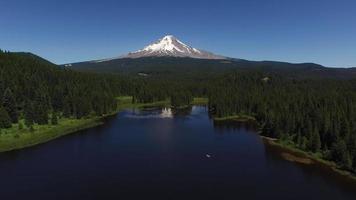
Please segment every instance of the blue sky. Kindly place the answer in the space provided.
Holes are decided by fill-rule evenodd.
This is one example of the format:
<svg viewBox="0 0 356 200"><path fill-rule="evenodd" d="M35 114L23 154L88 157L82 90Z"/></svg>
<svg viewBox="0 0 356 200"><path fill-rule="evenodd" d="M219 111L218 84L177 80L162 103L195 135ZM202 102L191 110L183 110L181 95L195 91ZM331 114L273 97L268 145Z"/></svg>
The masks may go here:
<svg viewBox="0 0 356 200"><path fill-rule="evenodd" d="M58 64L111 57L121 55L131 51L137 50L167 34L173 34L182 41L194 47L211 51L215 53L232 57L254 60L273 60L293 62L313 62L332 67L356 67L356 0L350 0L230 0L211 1L207 0L188 1L152 0L148 1L124 0L120 1L108 0L81 0L38 0L34 1L22 0L1 1L0 8L0 48L12 51L27 51L32 52Z"/></svg>

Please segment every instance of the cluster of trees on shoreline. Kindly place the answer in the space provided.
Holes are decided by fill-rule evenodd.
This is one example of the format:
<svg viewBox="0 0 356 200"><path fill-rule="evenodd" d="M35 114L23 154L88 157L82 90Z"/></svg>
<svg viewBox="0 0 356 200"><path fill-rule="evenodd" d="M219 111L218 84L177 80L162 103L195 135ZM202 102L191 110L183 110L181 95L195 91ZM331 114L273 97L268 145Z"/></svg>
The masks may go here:
<svg viewBox="0 0 356 200"><path fill-rule="evenodd" d="M334 161L345 169L356 171L356 80L299 80L291 79L275 75L267 75L260 73L252 73L234 73L220 79L213 84L209 93L209 105L215 114L220 117L225 116L242 114L247 115L254 116L261 127L261 134L291 142L297 147L303 150L321 154L323 158Z"/></svg>
<svg viewBox="0 0 356 200"><path fill-rule="evenodd" d="M201 83L194 81L182 81L178 79L174 80L162 79L151 79L144 78L140 79L135 79L134 84L134 91L131 91L129 94L133 96L133 103L152 103L158 101L163 101L169 99L172 106L177 108L182 107L189 105L192 101L194 95L199 96L204 96L204 93L198 90L201 88Z"/></svg>

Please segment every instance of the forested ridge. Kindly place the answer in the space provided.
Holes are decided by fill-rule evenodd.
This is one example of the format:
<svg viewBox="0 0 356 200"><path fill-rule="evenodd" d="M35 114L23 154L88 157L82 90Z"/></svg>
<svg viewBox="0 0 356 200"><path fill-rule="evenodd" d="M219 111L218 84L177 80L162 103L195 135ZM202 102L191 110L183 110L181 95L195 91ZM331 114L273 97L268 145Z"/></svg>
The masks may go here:
<svg viewBox="0 0 356 200"><path fill-rule="evenodd" d="M94 115L99 116L116 110L116 97L126 95L133 96L133 103L146 103L170 99L172 106L177 108L190 104L194 97L208 97L211 114L215 117L242 115L254 117L259 125L262 135L273 137L289 142L297 148L317 154L324 159L334 161L344 169L356 172L356 79L322 78L313 74L308 78L302 78L298 75L293 76L287 69L267 70L263 68L241 69L224 69L222 73L191 71L176 74L169 72L163 67L160 72L144 71L148 74L143 76L136 73L123 75L101 74L74 71L65 67L60 67L32 54L4 52L0 51L0 129L6 129L21 119L26 127L31 128L33 124L56 124L59 117L72 118L81 118Z"/></svg>
<svg viewBox="0 0 356 200"><path fill-rule="evenodd" d="M115 97L123 91L121 82L117 77L77 72L67 69L61 68L51 63L32 54L26 53L13 53L0 51L0 128L9 128L12 123L17 123L20 119L24 119L26 127L31 127L34 123L41 124L56 123L58 117L68 117L81 118L90 115L102 115L113 111L116 107Z"/></svg>
<svg viewBox="0 0 356 200"><path fill-rule="evenodd" d="M275 72L285 76L301 79L322 79L326 78L335 79L350 79L356 76L356 68L330 68L312 63L293 63L270 61L252 61L240 59L214 60L187 58L165 57L144 57L135 59L126 58L109 60L104 62L89 61L89 62L74 63L70 64L70 68L77 70L104 73L124 74L129 75L135 75L138 73L143 73L157 77L166 78L177 78L175 77L193 78L213 76L220 74L227 73L232 70L237 71L244 71L257 70L265 72Z"/></svg>

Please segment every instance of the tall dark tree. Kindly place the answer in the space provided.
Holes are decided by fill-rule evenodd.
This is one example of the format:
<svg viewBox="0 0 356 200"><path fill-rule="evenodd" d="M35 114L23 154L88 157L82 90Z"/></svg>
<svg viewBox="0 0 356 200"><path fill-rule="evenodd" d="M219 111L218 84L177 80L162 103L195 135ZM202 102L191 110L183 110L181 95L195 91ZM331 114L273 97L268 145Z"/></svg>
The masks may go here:
<svg viewBox="0 0 356 200"><path fill-rule="evenodd" d="M10 128L12 126L10 117L9 116L6 110L2 107L0 107L0 129L3 128Z"/></svg>
<svg viewBox="0 0 356 200"><path fill-rule="evenodd" d="M331 150L332 159L335 161L340 165L345 167L349 167L352 165L352 161L349 153L348 152L346 143L342 140L338 140L333 146Z"/></svg>
<svg viewBox="0 0 356 200"><path fill-rule="evenodd" d="M51 124L53 125L57 125L58 123L58 114L55 112L53 112L51 116Z"/></svg>
<svg viewBox="0 0 356 200"><path fill-rule="evenodd" d="M18 121L18 112L15 97L13 93L10 88L7 88L4 93L2 100L2 105L5 109L9 115L12 123L17 123Z"/></svg>
<svg viewBox="0 0 356 200"><path fill-rule="evenodd" d="M311 143L311 149L313 152L317 152L320 151L321 147L321 144L319 132L317 129L315 129L312 134Z"/></svg>
<svg viewBox="0 0 356 200"><path fill-rule="evenodd" d="M24 115L25 125L28 127L32 127L34 123L35 118L33 103L29 101L26 101L24 108Z"/></svg>

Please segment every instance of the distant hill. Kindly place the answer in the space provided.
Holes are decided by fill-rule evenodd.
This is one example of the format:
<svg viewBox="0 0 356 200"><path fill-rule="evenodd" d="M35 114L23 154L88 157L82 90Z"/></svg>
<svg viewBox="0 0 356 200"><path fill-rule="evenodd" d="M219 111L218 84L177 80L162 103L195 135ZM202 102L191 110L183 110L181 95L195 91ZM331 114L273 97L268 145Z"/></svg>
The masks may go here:
<svg viewBox="0 0 356 200"><path fill-rule="evenodd" d="M250 70L256 70L270 73L274 73L285 76L295 78L321 78L344 79L349 79L356 78L356 68L328 68L318 64L310 63L293 64L285 62L265 61L251 61L240 59L199 59L183 57L144 57L140 58L121 58L109 60L101 62L91 61L87 62L73 63L66 66L72 69L80 71L87 71L103 73L109 73L133 75L140 75L144 74L148 76L193 76L204 76L227 72L233 70L239 70L243 71Z"/></svg>

